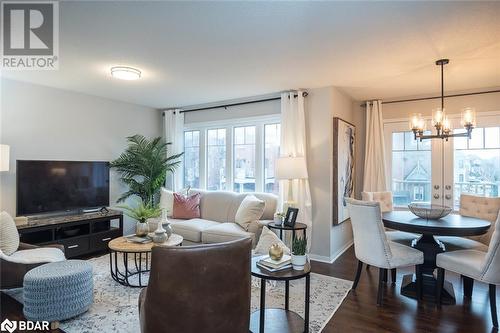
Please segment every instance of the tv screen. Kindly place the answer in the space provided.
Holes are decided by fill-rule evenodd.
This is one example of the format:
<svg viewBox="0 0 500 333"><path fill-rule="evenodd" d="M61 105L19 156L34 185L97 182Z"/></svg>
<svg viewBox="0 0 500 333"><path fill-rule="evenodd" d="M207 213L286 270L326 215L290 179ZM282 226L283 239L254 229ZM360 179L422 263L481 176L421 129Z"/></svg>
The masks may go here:
<svg viewBox="0 0 500 333"><path fill-rule="evenodd" d="M109 162L86 162L64 161L33 161L17 160L17 215L32 215L50 212L73 211L89 208L109 206Z"/></svg>

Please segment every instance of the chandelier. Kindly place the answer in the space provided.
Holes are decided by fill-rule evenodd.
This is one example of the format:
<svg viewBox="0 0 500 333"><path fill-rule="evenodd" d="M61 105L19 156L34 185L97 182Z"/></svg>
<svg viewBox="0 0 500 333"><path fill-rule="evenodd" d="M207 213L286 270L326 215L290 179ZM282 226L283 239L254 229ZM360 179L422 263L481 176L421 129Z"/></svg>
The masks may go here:
<svg viewBox="0 0 500 333"><path fill-rule="evenodd" d="M436 65L441 66L441 107L433 110L432 115L432 126L436 129L436 134L424 135L424 131L426 130L426 122L420 113L411 115L410 120L410 128L414 134L415 140L433 139L435 138L448 140L451 137L466 137L470 140L472 131L475 126L475 109L468 107L464 108L461 113L461 124L466 131L462 133L453 133L452 125L448 117L445 112L444 103L444 65L449 64L449 59L441 59L436 61Z"/></svg>

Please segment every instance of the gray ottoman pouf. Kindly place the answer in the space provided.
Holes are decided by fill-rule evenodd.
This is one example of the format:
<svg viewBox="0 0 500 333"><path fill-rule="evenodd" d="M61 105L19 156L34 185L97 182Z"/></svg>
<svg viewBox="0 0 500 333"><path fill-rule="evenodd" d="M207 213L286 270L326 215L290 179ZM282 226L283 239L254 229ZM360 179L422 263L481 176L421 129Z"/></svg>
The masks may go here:
<svg viewBox="0 0 500 333"><path fill-rule="evenodd" d="M80 314L88 310L93 301L93 284L92 265L82 260L68 260L64 261L51 263L39 266L31 270L25 275L23 287L24 308L23 311L26 318L33 321L44 321L55 322L71 318Z"/></svg>

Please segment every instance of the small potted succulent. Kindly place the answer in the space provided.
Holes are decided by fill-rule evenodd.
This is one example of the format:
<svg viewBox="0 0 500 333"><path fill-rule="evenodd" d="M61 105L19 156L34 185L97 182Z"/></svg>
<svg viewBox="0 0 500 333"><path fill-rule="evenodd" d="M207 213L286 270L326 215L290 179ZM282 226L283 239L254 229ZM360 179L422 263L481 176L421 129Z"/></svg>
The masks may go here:
<svg viewBox="0 0 500 333"><path fill-rule="evenodd" d="M293 240L292 247L292 251L291 258L292 266L294 270L303 270L305 265L307 261L306 249L307 247L307 240L306 236L302 236L304 237L297 237Z"/></svg>
<svg viewBox="0 0 500 333"><path fill-rule="evenodd" d="M274 223L278 225L284 224L283 223L285 217L285 214L281 212L276 212L274 215Z"/></svg>
<svg viewBox="0 0 500 333"><path fill-rule="evenodd" d="M148 219L152 218L156 218L160 216L162 212L160 207L149 204L144 204L142 201L137 207L123 206L117 206L123 209L125 214L126 215L136 220L137 221L136 228L136 235L140 237L146 236L149 232L149 228Z"/></svg>

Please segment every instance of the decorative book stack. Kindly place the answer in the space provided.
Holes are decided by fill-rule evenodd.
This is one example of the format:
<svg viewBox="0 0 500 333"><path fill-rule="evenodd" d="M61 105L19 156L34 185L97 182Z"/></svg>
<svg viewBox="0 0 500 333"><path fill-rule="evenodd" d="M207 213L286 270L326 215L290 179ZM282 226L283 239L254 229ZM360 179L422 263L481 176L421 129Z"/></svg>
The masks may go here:
<svg viewBox="0 0 500 333"><path fill-rule="evenodd" d="M291 257L288 255L283 255L282 259L276 260L272 259L268 256L263 257L262 259L257 262L257 265L261 268L270 272L275 272L293 268L292 267L291 262Z"/></svg>
<svg viewBox="0 0 500 333"><path fill-rule="evenodd" d="M149 236L139 237L141 236L132 235L124 236L124 238L129 242L137 243L142 244L146 244L152 242L152 240Z"/></svg>

